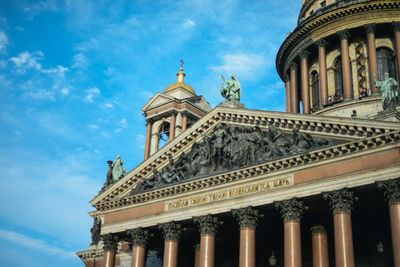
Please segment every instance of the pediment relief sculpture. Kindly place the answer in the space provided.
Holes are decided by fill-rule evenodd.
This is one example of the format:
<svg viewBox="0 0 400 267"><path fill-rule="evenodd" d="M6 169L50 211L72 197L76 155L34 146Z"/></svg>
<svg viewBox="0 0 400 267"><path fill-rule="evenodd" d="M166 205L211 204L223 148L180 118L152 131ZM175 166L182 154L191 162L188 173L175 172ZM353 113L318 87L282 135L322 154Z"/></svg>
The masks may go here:
<svg viewBox="0 0 400 267"><path fill-rule="evenodd" d="M313 150L338 144L344 141L336 140L330 140L323 138L316 138L307 133L299 131L299 129L293 128L292 133L288 133L272 125L265 131L258 127L235 126L222 123L213 130L212 134L202 133L203 137L202 141L194 143L190 152L186 153L182 153L178 160L174 161L169 155L169 163L160 171L154 168L152 176L139 182L135 188L131 191L131 195L160 188L190 180L234 169L238 169L249 166L274 160L285 157L306 153Z"/></svg>

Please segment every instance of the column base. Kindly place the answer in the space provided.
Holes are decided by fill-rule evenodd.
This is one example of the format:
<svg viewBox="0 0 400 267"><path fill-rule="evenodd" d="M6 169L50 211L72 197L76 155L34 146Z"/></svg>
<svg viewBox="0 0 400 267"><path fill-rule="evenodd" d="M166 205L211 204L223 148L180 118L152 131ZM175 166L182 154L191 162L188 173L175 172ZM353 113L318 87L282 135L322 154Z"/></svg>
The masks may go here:
<svg viewBox="0 0 400 267"><path fill-rule="evenodd" d="M349 97L347 98L346 98L342 101L345 102L349 102L354 100L354 99Z"/></svg>
<svg viewBox="0 0 400 267"><path fill-rule="evenodd" d="M371 96L377 97L375 96L381 96L381 93L379 92L375 93L374 92Z"/></svg>

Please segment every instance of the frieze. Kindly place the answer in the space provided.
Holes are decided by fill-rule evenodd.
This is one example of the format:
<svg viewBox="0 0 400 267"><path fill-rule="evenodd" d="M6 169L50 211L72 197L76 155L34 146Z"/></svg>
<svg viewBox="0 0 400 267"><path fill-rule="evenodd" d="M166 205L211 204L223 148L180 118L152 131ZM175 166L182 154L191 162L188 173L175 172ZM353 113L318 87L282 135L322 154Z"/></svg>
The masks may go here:
<svg viewBox="0 0 400 267"><path fill-rule="evenodd" d="M294 180L293 176L288 176L282 178L266 181L261 183L251 184L235 187L231 189L223 190L214 193L210 193L199 195L195 197L181 199L176 201L168 202L166 204L166 211L169 211L189 207L219 201L250 194L270 190L277 188L289 186L294 184Z"/></svg>
<svg viewBox="0 0 400 267"><path fill-rule="evenodd" d="M153 174L150 178L144 179L131 191L131 195L180 183L184 181L191 180L215 173L240 168L274 160L280 158L305 153L309 151L333 145L341 142L337 140L330 140L322 138L314 138L310 134L300 131L296 128L292 128L292 134L287 133L273 125L269 125L268 130L264 131L259 127L250 127L230 125L223 123L214 129L212 134L203 133L204 139L200 142L195 142L192 147L191 151L186 154L182 153L178 160L174 161L171 155L169 155L169 164L159 171L154 167Z"/></svg>

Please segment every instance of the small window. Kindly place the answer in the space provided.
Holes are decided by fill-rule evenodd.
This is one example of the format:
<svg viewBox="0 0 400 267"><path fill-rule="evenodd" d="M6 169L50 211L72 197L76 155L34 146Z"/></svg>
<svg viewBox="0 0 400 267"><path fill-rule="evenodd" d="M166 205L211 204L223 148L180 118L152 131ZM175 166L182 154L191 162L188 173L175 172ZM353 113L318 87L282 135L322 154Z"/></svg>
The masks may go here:
<svg viewBox="0 0 400 267"><path fill-rule="evenodd" d="M388 73L390 77L394 78L398 80L396 69L396 65L395 54L391 49L384 47L379 47L377 50L377 56L378 66L379 78L382 80L384 76L384 73Z"/></svg>

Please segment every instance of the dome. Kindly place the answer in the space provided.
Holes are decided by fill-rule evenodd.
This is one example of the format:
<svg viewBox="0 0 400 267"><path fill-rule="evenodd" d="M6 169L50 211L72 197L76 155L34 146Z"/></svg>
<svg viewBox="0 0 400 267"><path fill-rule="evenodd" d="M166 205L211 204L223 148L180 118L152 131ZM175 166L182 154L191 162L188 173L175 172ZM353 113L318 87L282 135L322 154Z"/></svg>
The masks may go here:
<svg viewBox="0 0 400 267"><path fill-rule="evenodd" d="M185 73L183 73L183 68L182 65L178 74L177 72L178 80L177 82L170 85L164 90L164 93L166 93L174 90L178 88L182 88L195 95L197 95L196 94L193 88L189 85L185 83L184 82Z"/></svg>

